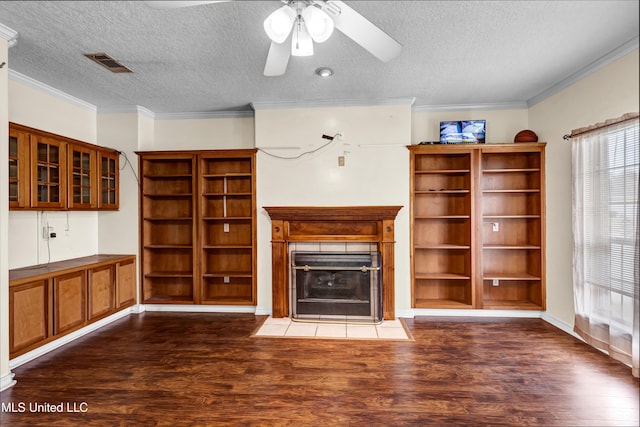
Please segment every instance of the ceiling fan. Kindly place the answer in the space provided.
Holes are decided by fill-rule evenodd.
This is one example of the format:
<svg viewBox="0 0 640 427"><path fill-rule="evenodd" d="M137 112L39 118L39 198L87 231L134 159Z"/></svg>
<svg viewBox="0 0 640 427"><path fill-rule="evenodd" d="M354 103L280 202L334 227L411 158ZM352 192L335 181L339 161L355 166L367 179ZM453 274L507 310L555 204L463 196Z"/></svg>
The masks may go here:
<svg viewBox="0 0 640 427"><path fill-rule="evenodd" d="M271 40L271 43L264 70L264 76L279 76L285 74L290 56L306 56L313 55L313 43L321 43L327 40L335 27L381 61L387 62L398 56L402 49L402 45L342 1L326 0L281 0L284 5L269 15L264 22L264 29ZM232 1L234 0L219 0L215 1L145 1L150 7L165 9Z"/></svg>

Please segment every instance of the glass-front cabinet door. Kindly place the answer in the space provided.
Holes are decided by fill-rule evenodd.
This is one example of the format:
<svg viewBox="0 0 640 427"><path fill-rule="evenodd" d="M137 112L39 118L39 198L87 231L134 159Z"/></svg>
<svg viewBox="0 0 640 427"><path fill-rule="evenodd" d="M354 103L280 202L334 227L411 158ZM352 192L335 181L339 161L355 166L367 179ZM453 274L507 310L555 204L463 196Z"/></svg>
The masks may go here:
<svg viewBox="0 0 640 427"><path fill-rule="evenodd" d="M29 186L29 135L21 131L10 129L9 136L9 208L25 208L29 206L30 197Z"/></svg>
<svg viewBox="0 0 640 427"><path fill-rule="evenodd" d="M119 182L118 184L119 159L118 154L104 151L99 151L98 156L99 171L98 204L100 209L118 209L119 204L118 191Z"/></svg>
<svg viewBox="0 0 640 427"><path fill-rule="evenodd" d="M91 209L97 207L96 186L96 150L83 146L72 144L68 144L68 169L69 174L68 178L69 196L68 204L70 209Z"/></svg>
<svg viewBox="0 0 640 427"><path fill-rule="evenodd" d="M50 138L34 135L31 142L32 181L33 206L39 208L52 208L61 209L66 207L66 143Z"/></svg>

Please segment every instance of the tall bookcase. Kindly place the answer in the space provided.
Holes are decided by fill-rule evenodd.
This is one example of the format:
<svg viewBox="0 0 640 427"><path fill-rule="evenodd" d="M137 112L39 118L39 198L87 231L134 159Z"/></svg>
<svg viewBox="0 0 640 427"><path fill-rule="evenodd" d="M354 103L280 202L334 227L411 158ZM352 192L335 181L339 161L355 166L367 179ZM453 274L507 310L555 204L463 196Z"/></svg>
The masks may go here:
<svg viewBox="0 0 640 427"><path fill-rule="evenodd" d="M412 159L413 181L412 179L413 210L412 223L413 227L412 258L414 285L414 306L420 308L428 307L447 308L472 308L474 299L473 274L471 261L473 241L472 226L472 216L474 200L472 194L473 176L471 172L472 154L470 150L451 152L437 147L426 153L414 153Z"/></svg>
<svg viewBox="0 0 640 427"><path fill-rule="evenodd" d="M142 298L143 303L216 304L232 304L255 305L256 236L255 197L255 150L219 150L221 151L139 152L139 165L142 179L140 196L141 210Z"/></svg>
<svg viewBox="0 0 640 427"><path fill-rule="evenodd" d="M200 155L200 170L201 196L199 226L201 246L200 258L202 265L201 277L202 289L202 301L207 303L231 304L236 303L255 304L254 275L256 261L254 238L256 227L254 192L254 158L245 152L226 151L215 155L206 154Z"/></svg>
<svg viewBox="0 0 640 427"><path fill-rule="evenodd" d="M411 243L412 303L414 308L545 309L544 216L544 143L522 144L494 144L411 146Z"/></svg>
<svg viewBox="0 0 640 427"><path fill-rule="evenodd" d="M498 146L482 150L480 159L481 215L481 232L482 250L478 252L481 258L483 307L493 309L545 309L544 265L544 154L543 145L539 144L525 148L517 143L512 147Z"/></svg>
<svg viewBox="0 0 640 427"><path fill-rule="evenodd" d="M192 303L196 302L195 283L195 273L196 267L194 253L196 246L195 214L196 169L194 154L144 154L140 155L139 169L141 178L140 207L141 219L142 299L143 303Z"/></svg>

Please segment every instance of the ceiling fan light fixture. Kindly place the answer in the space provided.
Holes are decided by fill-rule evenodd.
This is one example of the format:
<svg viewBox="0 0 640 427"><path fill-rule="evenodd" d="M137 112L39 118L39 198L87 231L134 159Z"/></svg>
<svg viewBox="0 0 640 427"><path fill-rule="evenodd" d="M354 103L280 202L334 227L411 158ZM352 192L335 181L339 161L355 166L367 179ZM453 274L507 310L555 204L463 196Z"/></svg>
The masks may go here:
<svg viewBox="0 0 640 427"><path fill-rule="evenodd" d="M325 12L318 8L311 5L305 8L302 12L302 17L309 33L315 43L321 43L327 40L331 35L334 29L334 23L330 16Z"/></svg>
<svg viewBox="0 0 640 427"><path fill-rule="evenodd" d="M313 40L310 35L305 25L300 19L296 19L295 26L293 30L292 44L291 47L291 56L313 56Z"/></svg>
<svg viewBox="0 0 640 427"><path fill-rule="evenodd" d="M287 38L296 20L296 13L290 6L286 5L271 13L265 20L264 23L264 30L271 40L277 43L283 43Z"/></svg>

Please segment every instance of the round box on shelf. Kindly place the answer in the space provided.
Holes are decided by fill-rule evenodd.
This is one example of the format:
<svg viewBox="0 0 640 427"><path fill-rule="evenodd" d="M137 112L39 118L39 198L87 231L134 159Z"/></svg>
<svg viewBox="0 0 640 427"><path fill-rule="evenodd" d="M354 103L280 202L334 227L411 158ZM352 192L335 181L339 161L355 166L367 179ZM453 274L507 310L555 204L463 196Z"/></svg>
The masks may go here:
<svg viewBox="0 0 640 427"><path fill-rule="evenodd" d="M538 141L538 137L536 133L534 131L530 130L523 130L519 132L515 135L514 141L515 143L536 142Z"/></svg>

